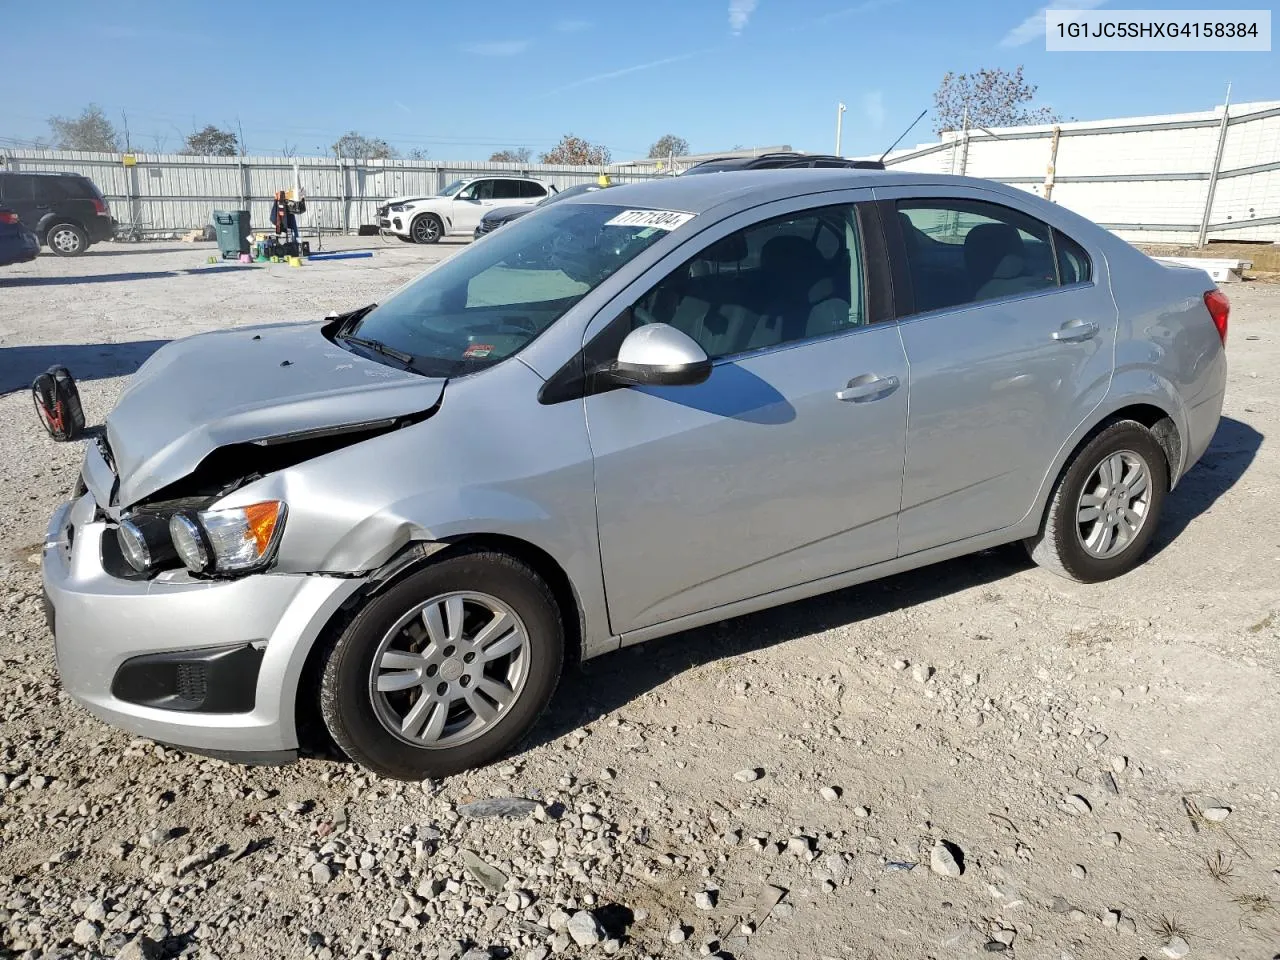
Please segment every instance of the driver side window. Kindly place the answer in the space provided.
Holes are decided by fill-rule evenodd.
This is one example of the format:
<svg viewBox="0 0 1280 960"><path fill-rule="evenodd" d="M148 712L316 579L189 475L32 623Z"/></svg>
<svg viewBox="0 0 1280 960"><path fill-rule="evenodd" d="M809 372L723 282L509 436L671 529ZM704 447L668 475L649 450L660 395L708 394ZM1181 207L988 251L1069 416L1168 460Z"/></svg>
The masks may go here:
<svg viewBox="0 0 1280 960"><path fill-rule="evenodd" d="M857 212L854 204L841 204L792 213L757 223L715 241L667 276L634 305L634 325L659 322L674 326L698 342L711 359L776 347L783 344L836 334L866 324Z"/></svg>

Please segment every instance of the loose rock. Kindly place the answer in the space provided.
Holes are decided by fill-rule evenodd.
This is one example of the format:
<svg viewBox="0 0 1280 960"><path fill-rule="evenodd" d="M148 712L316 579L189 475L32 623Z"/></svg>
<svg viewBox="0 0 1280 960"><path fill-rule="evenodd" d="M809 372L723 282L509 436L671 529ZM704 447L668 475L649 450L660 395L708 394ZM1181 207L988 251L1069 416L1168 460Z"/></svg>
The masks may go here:
<svg viewBox="0 0 1280 960"><path fill-rule="evenodd" d="M479 819L494 817L513 819L526 817L532 814L538 806L538 802L530 799L517 797L484 799L461 805L456 809L462 816Z"/></svg>
<svg viewBox="0 0 1280 960"><path fill-rule="evenodd" d="M604 930L593 912L586 910L582 910L575 913L570 919L565 930L579 946L590 946L600 943L604 938Z"/></svg>
<svg viewBox="0 0 1280 960"><path fill-rule="evenodd" d="M933 873L939 876L952 879L960 877L963 873L962 860L962 854L958 848L946 841L940 840L933 845L930 854L930 867Z"/></svg>

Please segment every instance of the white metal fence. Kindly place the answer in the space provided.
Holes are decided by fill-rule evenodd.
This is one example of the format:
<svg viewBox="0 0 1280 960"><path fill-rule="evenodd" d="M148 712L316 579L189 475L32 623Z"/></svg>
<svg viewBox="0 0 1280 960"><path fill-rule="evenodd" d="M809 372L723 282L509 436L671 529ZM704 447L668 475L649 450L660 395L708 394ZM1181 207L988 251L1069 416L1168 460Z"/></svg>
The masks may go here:
<svg viewBox="0 0 1280 960"><path fill-rule="evenodd" d="M1006 182L1054 200L1134 241L1202 244L1206 239L1280 241L1280 101L1223 106L1208 112L949 133L939 142L889 154L885 163L900 169L964 174ZM65 170L88 175L103 190L117 218L146 232L180 231L209 224L213 209L250 209L253 224L267 225L272 195L297 184L307 192L307 211L300 223L304 230L350 231L375 221L376 207L395 195L434 193L454 179L488 173L521 173L543 178L560 188L599 177L600 167L464 162L265 157L207 157L137 154L128 166L123 155L16 149L0 153L0 168L31 171ZM664 175L651 165L607 169L613 180L626 182Z"/></svg>
<svg viewBox="0 0 1280 960"><path fill-rule="evenodd" d="M1125 119L962 131L945 134L941 142L892 153L884 161L892 168L976 176L1014 185L1058 202L1133 241L1203 244L1207 240L1280 241L1280 101L1223 106L1207 112Z"/></svg>
<svg viewBox="0 0 1280 960"><path fill-rule="evenodd" d="M250 209L252 224L266 227L274 193L300 185L306 194L307 210L299 219L302 230L355 231L361 224L374 224L376 207L392 197L410 194L434 194L453 180L488 173L524 174L544 179L559 188L598 178L602 168L537 164L514 165L501 163L268 157L214 157L133 153L129 164L123 154L17 149L0 152L0 169L31 172L65 171L86 175L100 187L118 220L148 233L183 231L209 224L214 209ZM654 175L648 172L608 170L616 183L647 179Z"/></svg>

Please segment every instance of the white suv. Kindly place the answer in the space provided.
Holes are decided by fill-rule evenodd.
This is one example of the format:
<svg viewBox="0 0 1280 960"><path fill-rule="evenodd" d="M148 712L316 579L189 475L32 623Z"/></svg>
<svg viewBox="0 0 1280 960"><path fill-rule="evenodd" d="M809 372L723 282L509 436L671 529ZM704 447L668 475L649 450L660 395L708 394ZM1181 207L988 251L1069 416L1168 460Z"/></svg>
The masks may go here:
<svg viewBox="0 0 1280 960"><path fill-rule="evenodd" d="M407 242L434 243L447 234L472 234L486 212L500 206L532 205L556 192L555 187L536 179L513 176L484 176L454 181L436 196L424 197L413 195L394 198L378 210L379 228L391 231Z"/></svg>

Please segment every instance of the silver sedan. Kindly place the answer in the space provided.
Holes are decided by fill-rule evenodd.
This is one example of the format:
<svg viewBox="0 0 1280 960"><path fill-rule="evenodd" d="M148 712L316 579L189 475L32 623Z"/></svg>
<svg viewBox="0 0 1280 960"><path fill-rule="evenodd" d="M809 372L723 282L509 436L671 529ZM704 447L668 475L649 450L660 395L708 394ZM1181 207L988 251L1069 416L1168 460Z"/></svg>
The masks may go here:
<svg viewBox="0 0 1280 960"><path fill-rule="evenodd" d="M282 761L297 755L299 718L314 712L348 755L381 775L410 779L447 775L507 754L533 726L567 664L630 644L1018 540L1043 567L1082 582L1118 577L1138 563L1153 538L1165 497L1209 446L1223 402L1228 303L1203 271L1159 264L1084 218L1026 193L979 179L805 168L673 178L585 194L536 210L372 305L329 320L209 333L164 347L141 368L87 453L80 488L51 520L42 560L65 689L103 720L172 745L249 760Z"/></svg>

